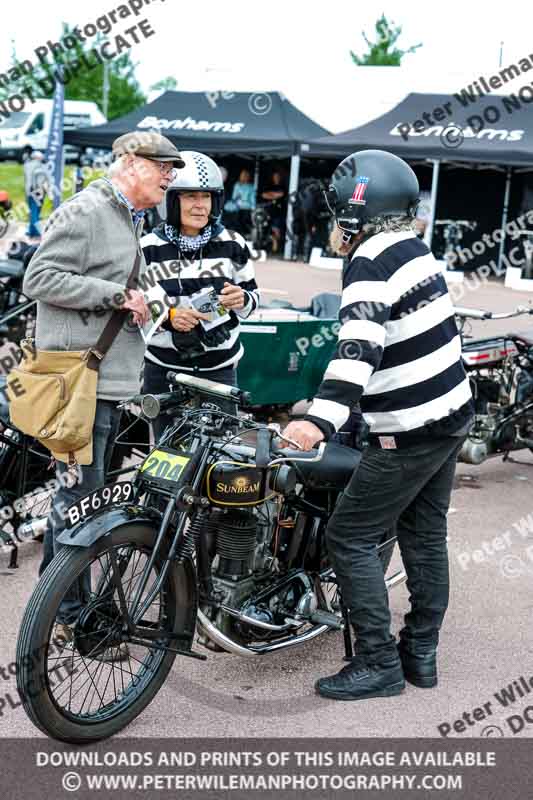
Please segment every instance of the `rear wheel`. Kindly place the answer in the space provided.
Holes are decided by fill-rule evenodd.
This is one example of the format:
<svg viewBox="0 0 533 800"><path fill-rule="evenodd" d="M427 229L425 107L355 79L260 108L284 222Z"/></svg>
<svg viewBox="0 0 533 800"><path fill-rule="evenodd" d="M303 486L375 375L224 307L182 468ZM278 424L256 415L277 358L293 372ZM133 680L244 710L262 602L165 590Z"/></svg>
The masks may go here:
<svg viewBox="0 0 533 800"><path fill-rule="evenodd" d="M54 474L50 472L51 456L37 441L23 435L20 431L10 426L4 409L0 409L0 433L4 439L0 442L0 538L15 547L22 540L18 531L25 530L24 538L30 535L26 530L26 524L22 530L21 523L32 523L28 528L34 538L41 538L46 528L46 519L50 511L54 488L53 483Z"/></svg>
<svg viewBox="0 0 533 800"><path fill-rule="evenodd" d="M192 638L196 614L196 590L193 567L189 561L170 569L164 584L155 595L144 612L138 625L161 632L159 637L147 644L131 643L120 610L118 593L112 581L111 557L117 558L126 602L129 609L152 550L156 533L155 529L142 523L121 526L89 548L63 547L45 572L34 590L23 619L17 646L17 682L25 710L36 726L53 738L74 743L85 743L109 737L124 728L152 701L164 682L175 658L175 654L152 646L187 648ZM85 572L91 588L76 622L68 628L56 629L58 608L67 591L78 583ZM163 553L150 574L141 602L146 599L163 563ZM117 660L125 644L127 648L125 660Z"/></svg>
<svg viewBox="0 0 533 800"><path fill-rule="evenodd" d="M391 533L387 533L378 547L378 553L382 564L384 575L387 576L396 541L396 537Z"/></svg>

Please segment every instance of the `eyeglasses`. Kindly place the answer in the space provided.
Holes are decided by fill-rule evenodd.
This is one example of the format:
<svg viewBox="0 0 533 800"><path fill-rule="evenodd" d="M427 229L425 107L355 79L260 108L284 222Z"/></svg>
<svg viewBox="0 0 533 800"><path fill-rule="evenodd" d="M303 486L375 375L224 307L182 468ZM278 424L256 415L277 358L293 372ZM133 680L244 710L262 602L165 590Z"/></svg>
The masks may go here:
<svg viewBox="0 0 533 800"><path fill-rule="evenodd" d="M157 160L142 156L137 156L159 166L160 171L163 176L168 176L172 179L176 178L177 170L175 167L171 166L171 162L162 162Z"/></svg>

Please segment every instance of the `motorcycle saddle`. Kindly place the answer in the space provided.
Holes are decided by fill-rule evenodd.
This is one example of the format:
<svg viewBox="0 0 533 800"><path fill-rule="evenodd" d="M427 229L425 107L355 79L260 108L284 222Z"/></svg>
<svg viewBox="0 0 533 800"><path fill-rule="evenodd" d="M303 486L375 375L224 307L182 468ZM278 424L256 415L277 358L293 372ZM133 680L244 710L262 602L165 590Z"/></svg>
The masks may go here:
<svg viewBox="0 0 533 800"><path fill-rule="evenodd" d="M305 483L308 487L320 489L333 489L340 490L344 489L359 464L362 455L359 450L353 449L334 442L329 442L326 447L322 459L318 462L298 462L294 464Z"/></svg>
<svg viewBox="0 0 533 800"><path fill-rule="evenodd" d="M522 332L518 333L514 333L508 334L508 338L515 337L523 341L527 344L533 346L533 333L527 333Z"/></svg>
<svg viewBox="0 0 533 800"><path fill-rule="evenodd" d="M24 269L22 262L9 258L8 259L0 260L0 277L6 277L20 279L23 277Z"/></svg>

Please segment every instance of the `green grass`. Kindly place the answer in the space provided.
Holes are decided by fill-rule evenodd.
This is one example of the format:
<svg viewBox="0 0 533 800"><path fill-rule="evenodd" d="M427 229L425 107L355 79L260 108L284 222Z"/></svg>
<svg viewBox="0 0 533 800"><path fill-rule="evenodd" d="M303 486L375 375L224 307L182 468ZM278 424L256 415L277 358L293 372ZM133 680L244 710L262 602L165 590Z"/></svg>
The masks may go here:
<svg viewBox="0 0 533 800"><path fill-rule="evenodd" d="M24 190L23 166L21 164L9 162L0 162L0 190L7 191L13 206L13 212L20 203L21 213L16 217L23 221L28 221L28 212ZM62 199L66 201L73 193L72 189L73 175L75 167L66 164L64 174L64 190L62 194ZM41 219L47 218L53 210L52 203L49 198L46 198L41 213ZM102 176L104 172L100 170L95 170L91 173L91 177L85 179L85 186L93 180Z"/></svg>

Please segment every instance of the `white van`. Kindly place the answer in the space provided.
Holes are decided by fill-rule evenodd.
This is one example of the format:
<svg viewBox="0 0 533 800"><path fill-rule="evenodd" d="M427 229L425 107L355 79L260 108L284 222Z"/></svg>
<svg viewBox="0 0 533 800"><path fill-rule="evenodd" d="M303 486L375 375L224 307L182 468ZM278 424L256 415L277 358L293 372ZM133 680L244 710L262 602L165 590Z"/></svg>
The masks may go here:
<svg viewBox="0 0 533 800"><path fill-rule="evenodd" d="M0 160L15 159L19 161L23 161L23 154L31 148L45 151L47 147L52 115L53 99L38 99L33 103L28 105L24 111L12 112L9 117L0 121ZM65 100L64 107L64 130L70 130L81 127L103 124L107 121L95 102ZM77 159L79 153L78 149L72 146L65 145L65 160Z"/></svg>

